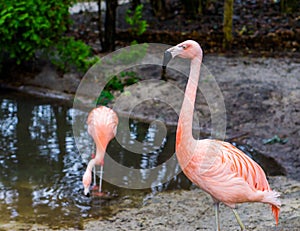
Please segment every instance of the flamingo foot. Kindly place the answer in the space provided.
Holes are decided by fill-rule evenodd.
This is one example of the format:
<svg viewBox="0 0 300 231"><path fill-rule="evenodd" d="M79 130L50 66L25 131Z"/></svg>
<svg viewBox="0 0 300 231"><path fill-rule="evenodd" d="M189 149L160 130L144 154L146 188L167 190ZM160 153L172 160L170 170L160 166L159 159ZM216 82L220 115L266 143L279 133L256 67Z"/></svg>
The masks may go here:
<svg viewBox="0 0 300 231"><path fill-rule="evenodd" d="M108 194L104 192L94 191L93 191L92 195L96 197L103 197L107 195Z"/></svg>
<svg viewBox="0 0 300 231"><path fill-rule="evenodd" d="M96 197L107 200L110 200L119 196L117 195L119 194L107 192L91 191L91 195L92 197Z"/></svg>
<svg viewBox="0 0 300 231"><path fill-rule="evenodd" d="M99 191L99 186L97 185L93 185L91 189L93 191Z"/></svg>

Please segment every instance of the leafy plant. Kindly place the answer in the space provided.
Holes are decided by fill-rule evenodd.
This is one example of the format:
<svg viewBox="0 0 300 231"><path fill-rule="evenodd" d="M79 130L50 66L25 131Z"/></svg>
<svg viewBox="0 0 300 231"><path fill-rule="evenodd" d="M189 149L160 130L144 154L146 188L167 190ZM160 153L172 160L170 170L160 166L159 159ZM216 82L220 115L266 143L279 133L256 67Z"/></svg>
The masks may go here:
<svg viewBox="0 0 300 231"><path fill-rule="evenodd" d="M49 52L49 57L52 63L64 72L69 71L74 67L80 71L86 72L90 66L96 63L99 59L97 56L91 57L91 51L90 47L83 42L74 40L74 38L70 37L63 37L55 46L51 52Z"/></svg>
<svg viewBox="0 0 300 231"><path fill-rule="evenodd" d="M277 143L284 144L288 142L288 138L283 138L285 139L280 138L278 135L274 135L274 136L268 139L263 139L263 144L272 144Z"/></svg>
<svg viewBox="0 0 300 231"><path fill-rule="evenodd" d="M37 53L44 56L50 54L52 62L63 70L67 69L65 65L72 65L77 67L81 70L85 69L89 64L91 55L90 48L82 43L68 37L63 36L71 22L69 18L69 7L75 1L71 0L50 0L46 1L40 0L0 0L1 7L0 10L0 56L6 56L16 61L17 65L27 61L37 59Z"/></svg>
<svg viewBox="0 0 300 231"><path fill-rule="evenodd" d="M149 45L146 43L137 45L132 44L132 46L125 48L118 52L113 53L112 57L111 62L117 65L118 64L126 65L134 63L141 59L146 55Z"/></svg>
<svg viewBox="0 0 300 231"><path fill-rule="evenodd" d="M0 15L0 39L2 51L7 52L11 58L15 58L18 63L24 60L28 60L34 58L37 49L47 48L53 44L57 39L58 35L61 37L62 33L66 30L67 26L70 22L68 18L68 7L71 1L49 1L45 3L41 0L30 0L26 1L14 0L2 0Z"/></svg>
<svg viewBox="0 0 300 231"><path fill-rule="evenodd" d="M101 93L97 100L96 104L99 105L106 105L111 101L114 99L113 91L117 91L122 92L124 91L124 87L127 86L131 85L139 81L140 77L137 76L136 72L130 71L125 71L123 72L122 72L118 75L113 76L107 84L104 89Z"/></svg>
<svg viewBox="0 0 300 231"><path fill-rule="evenodd" d="M139 36L143 34L146 30L148 26L147 21L142 19L143 4L140 4L139 6L138 4L134 11L128 9L126 13L125 20L131 27L132 31L132 34L135 36ZM132 43L132 44L136 44L137 43L135 39Z"/></svg>

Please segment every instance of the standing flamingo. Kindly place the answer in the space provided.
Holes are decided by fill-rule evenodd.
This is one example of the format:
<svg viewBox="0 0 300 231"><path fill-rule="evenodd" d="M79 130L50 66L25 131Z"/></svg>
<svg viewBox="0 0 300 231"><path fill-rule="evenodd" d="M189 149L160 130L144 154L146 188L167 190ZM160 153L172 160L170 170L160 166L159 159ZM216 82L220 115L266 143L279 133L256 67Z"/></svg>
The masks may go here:
<svg viewBox="0 0 300 231"><path fill-rule="evenodd" d="M178 161L185 175L195 184L206 192L211 195L215 205L216 229L220 231L219 212L219 203L222 202L231 208L242 230L246 230L235 208L237 203L250 202L259 202L271 204L273 214L277 225L281 203L279 199L279 193L271 190L263 170L258 164L237 148L229 143L213 139L195 140L192 134L192 124L194 107L202 60L202 50L200 46L197 42L191 40L187 40L165 51L163 65L164 70L170 60L176 56L191 60L189 77L179 118L176 136L176 153Z"/></svg>
<svg viewBox="0 0 300 231"><path fill-rule="evenodd" d="M88 132L92 137L96 145L96 155L90 160L88 164L85 172L82 179L83 184L84 188L84 194L89 196L89 189L92 179L92 169L97 165L103 167L104 163L104 157L108 143L115 137L117 131L118 119L117 115L113 110L108 108L104 106L99 107L94 109L89 113L87 121L88 127ZM101 188L101 182L100 184L100 190Z"/></svg>

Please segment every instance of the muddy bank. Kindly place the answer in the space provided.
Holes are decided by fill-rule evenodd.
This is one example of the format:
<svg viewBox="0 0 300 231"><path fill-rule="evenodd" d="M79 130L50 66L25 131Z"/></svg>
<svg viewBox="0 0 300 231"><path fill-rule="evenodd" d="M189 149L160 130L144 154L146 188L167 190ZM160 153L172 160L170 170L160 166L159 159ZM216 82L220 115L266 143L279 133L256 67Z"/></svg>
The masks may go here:
<svg viewBox="0 0 300 231"><path fill-rule="evenodd" d="M165 231L181 230L186 231L205 230L209 231L214 230L214 212L212 200L209 196L198 188L192 187L192 190L178 190L161 192L156 194L150 194L144 198L142 202L134 208L127 203L131 202L125 200L120 203L117 210L113 205L109 209L113 210L113 216L102 218L86 220L82 225L81 230L93 231L130 230ZM247 203L238 205L238 212L248 231L296 231L300 230L300 226L299 222L300 218L300 182L283 176L269 177L269 182L272 188L280 192L282 204L278 228L275 227L275 222L269 205L258 203ZM7 224L1 224L1 230L28 230L32 231L51 230L62 230L71 231L78 230L78 228L60 228L59 223L57 228L51 228L37 224L27 224L15 222L11 222ZM221 230L232 231L240 231L239 227L231 210L223 205L221 205L220 210Z"/></svg>
<svg viewBox="0 0 300 231"><path fill-rule="evenodd" d="M143 205L138 208L125 210L120 212L116 215L107 220L89 221L84 226L84 230L94 231L99 230L103 231L118 230L148 230L167 231L180 230L184 231L205 230L213 230L214 224L214 211L211 198L199 189L194 189L189 191L177 190L178 191L160 193L144 201ZM238 211L248 231L249 230L266 231L277 230L296 231L300 229L299 218L300 220L300 185L299 181L290 180L285 177L272 177L269 181L272 186L282 193L282 207L278 229L275 229L275 222L272 216L270 206L260 203L242 204L238 207ZM240 230L233 214L228 207L221 206L220 212L221 226L222 230L231 231Z"/></svg>

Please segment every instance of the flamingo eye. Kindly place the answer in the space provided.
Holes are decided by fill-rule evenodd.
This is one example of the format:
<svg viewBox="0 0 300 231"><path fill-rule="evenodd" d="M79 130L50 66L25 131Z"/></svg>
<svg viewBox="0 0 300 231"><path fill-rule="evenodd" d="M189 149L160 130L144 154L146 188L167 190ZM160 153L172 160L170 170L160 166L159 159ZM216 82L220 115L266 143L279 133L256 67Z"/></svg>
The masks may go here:
<svg viewBox="0 0 300 231"><path fill-rule="evenodd" d="M186 45L183 45L181 46L184 50L188 47Z"/></svg>

